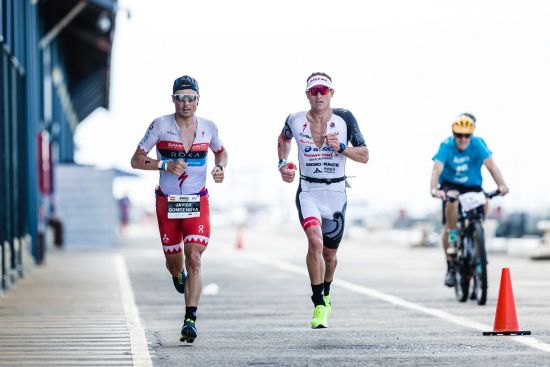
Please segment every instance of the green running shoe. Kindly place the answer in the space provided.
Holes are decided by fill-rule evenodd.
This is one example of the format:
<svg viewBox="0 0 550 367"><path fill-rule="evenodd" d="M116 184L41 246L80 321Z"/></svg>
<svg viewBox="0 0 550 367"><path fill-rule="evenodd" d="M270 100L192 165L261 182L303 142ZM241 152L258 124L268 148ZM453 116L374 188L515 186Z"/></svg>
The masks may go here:
<svg viewBox="0 0 550 367"><path fill-rule="evenodd" d="M185 271L183 271L176 277L172 277L174 286L177 291L182 294L185 292L185 284L187 277Z"/></svg>
<svg viewBox="0 0 550 367"><path fill-rule="evenodd" d="M324 302L327 309L327 320L329 316L330 318L331 311L332 306L331 308L330 292L328 295L324 296L323 297Z"/></svg>
<svg viewBox="0 0 550 367"><path fill-rule="evenodd" d="M314 308L314 311L313 318L311 322L311 327L315 329L320 328L324 328L328 327L328 308L324 305L319 305Z"/></svg>
<svg viewBox="0 0 550 367"><path fill-rule="evenodd" d="M193 343L195 339L197 336L197 330L195 325L195 321L191 319L186 319L182 327L181 331L180 342L184 342Z"/></svg>

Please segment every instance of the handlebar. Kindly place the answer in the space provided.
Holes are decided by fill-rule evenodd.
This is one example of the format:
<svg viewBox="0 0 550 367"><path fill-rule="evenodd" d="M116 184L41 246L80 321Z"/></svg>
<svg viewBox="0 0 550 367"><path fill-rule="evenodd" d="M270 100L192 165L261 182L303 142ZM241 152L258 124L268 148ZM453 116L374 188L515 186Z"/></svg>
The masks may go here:
<svg viewBox="0 0 550 367"><path fill-rule="evenodd" d="M497 196L501 196L502 195L501 191L497 189L497 190L490 192L483 192L485 196L487 199L491 199ZM442 200L447 201L453 202L457 200L458 200L458 196L460 196L460 193L457 197L453 196L447 194L446 198Z"/></svg>
<svg viewBox="0 0 550 367"><path fill-rule="evenodd" d="M500 196L502 193L498 189L494 191L487 193L486 191L485 196L489 199L491 199L497 196Z"/></svg>

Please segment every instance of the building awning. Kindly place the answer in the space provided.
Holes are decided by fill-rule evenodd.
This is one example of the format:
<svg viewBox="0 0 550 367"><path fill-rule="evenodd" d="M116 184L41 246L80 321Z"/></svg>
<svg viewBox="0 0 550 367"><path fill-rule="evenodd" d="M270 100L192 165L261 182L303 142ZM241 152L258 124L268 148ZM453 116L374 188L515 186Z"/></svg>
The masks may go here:
<svg viewBox="0 0 550 367"><path fill-rule="evenodd" d="M111 51L114 34L117 5L117 0L82 0L78 1L56 0L44 0L39 2L39 12L45 34L40 43L40 47L45 47L54 40L59 50L58 55L62 58L55 67L61 67L65 75L63 82L78 122L82 121L98 107L109 108L110 70Z"/></svg>

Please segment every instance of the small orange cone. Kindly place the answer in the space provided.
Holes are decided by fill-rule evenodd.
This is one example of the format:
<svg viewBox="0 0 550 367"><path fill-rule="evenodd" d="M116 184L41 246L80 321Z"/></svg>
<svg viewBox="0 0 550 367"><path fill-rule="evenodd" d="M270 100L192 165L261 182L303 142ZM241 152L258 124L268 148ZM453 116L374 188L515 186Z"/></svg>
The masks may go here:
<svg viewBox="0 0 550 367"><path fill-rule="evenodd" d="M502 268L501 279L494 323L494 331L487 332L483 332L483 335L530 335L532 331L520 331L517 317L513 292L509 268Z"/></svg>
<svg viewBox="0 0 550 367"><path fill-rule="evenodd" d="M243 229L239 228L237 230L236 237L236 241L235 246L236 250L242 250L243 248L242 230Z"/></svg>

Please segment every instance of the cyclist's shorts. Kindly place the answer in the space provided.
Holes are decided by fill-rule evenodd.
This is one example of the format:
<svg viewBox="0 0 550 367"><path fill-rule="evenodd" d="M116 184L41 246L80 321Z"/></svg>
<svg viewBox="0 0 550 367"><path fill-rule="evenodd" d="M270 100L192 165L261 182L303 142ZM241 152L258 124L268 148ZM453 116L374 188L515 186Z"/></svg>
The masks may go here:
<svg viewBox="0 0 550 367"><path fill-rule="evenodd" d="M345 215L347 200L347 196L345 191L331 191L324 188L306 191L302 191L301 184L297 190L296 203L301 224L304 230L314 225L321 226L323 237L323 245L331 249L337 249L340 243L344 233ZM326 184L317 184L321 186Z"/></svg>
<svg viewBox="0 0 550 367"><path fill-rule="evenodd" d="M447 182L449 181L443 181L440 186L440 190L443 190L447 194L448 191L457 191L462 194L469 192L479 192L483 191L481 186L468 186ZM446 205L446 201L442 199L442 224L445 225L446 223L445 211Z"/></svg>
<svg viewBox="0 0 550 367"><path fill-rule="evenodd" d="M210 231L209 202L208 193L205 188L199 193L200 197L200 217L181 219L167 219L167 199L158 188L156 194L156 209L160 236L163 249L165 254L175 254L183 252L183 244L192 243L207 246L209 241Z"/></svg>

